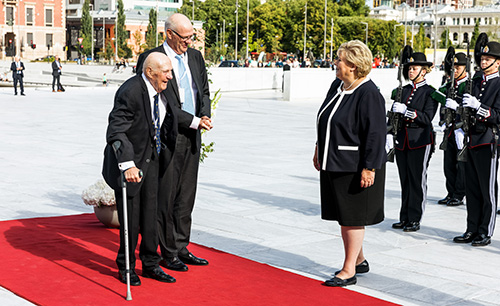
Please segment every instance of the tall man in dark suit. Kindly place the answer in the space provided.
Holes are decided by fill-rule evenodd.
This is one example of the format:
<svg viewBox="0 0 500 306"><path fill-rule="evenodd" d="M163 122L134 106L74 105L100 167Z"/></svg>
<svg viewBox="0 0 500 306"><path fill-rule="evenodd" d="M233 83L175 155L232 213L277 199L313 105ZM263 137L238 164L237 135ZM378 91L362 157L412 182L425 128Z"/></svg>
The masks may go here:
<svg viewBox="0 0 500 306"><path fill-rule="evenodd" d="M193 255L187 248L190 238L192 219L191 215L193 210L195 199L201 142L200 129L210 130L212 126L210 115L211 109L207 73L204 60L200 52L188 47L192 42L194 30L190 20L183 14L174 14L167 19L165 23L166 41L160 46L140 55L137 66L139 72L145 59L152 52L164 53L171 59L174 73L174 77L163 93L168 101L174 101L174 111L177 115L178 121L178 133L171 161L166 171L160 174L159 211L159 229L160 247L163 260L159 263L169 269L179 271L188 271L186 264L197 265L207 265L208 261Z"/></svg>
<svg viewBox="0 0 500 306"><path fill-rule="evenodd" d="M12 72L12 76L14 85L15 95L17 95L17 84L19 81L20 89L21 93L20 94L24 96L24 91L23 80L24 74L23 72L25 69L23 62L20 61L20 57L16 55L14 63L13 61L10 68Z"/></svg>
<svg viewBox="0 0 500 306"><path fill-rule="evenodd" d="M120 222L120 246L116 261L119 271L119 279L126 284L125 248L123 223L122 193L120 187L121 171L127 182L127 199L128 221L130 232L129 238L130 276L131 285L137 286L141 284L140 280L135 271L135 251L138 241L139 231L142 238L139 255L142 262L143 276L163 282L175 282L174 278L164 272L159 266L160 257L157 252L158 241L157 220L157 207L159 164L159 158L162 147L162 143L160 134L166 132L162 129L172 118L171 107L165 99L160 94L167 86L168 81L172 78L172 67L169 58L163 54L154 53L147 58L144 64L143 73L130 78L120 87L115 96L114 106L109 116L109 123L106 136L107 144L104 155L103 175L107 183L115 190L115 194Z"/></svg>
<svg viewBox="0 0 500 306"><path fill-rule="evenodd" d="M59 56L55 56L55 59L53 63L52 61L52 68L53 72L52 73L53 77L52 86L52 92L56 92L55 88L56 80L57 82L57 91L60 92L64 91L64 90L60 82L60 78L62 67L59 60Z"/></svg>

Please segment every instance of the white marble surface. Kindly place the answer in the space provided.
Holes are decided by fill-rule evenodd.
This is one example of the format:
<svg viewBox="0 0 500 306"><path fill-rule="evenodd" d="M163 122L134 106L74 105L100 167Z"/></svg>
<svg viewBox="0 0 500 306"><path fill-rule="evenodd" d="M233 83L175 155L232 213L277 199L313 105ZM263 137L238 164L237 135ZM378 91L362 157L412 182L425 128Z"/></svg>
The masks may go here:
<svg viewBox="0 0 500 306"><path fill-rule="evenodd" d="M311 165L315 139L315 116L322 99L306 99L290 102L281 101L281 93L273 91L256 92L224 93L214 118L215 128L207 134L207 141L215 141L215 150L200 167L198 194L195 208L192 241L320 280L327 278L343 264L343 248L338 224L320 220L318 174ZM79 193L100 177L107 119L116 88L110 87L77 88L69 87L65 93L52 93L47 87L26 89L27 97L13 96L11 88L0 88L0 166L4 175L0 176L1 201L0 221L43 216L57 216L92 212L92 208L83 204ZM357 284L349 289L405 305L500 305L500 243L495 234L491 245L483 248L454 244L451 239L465 230L466 207L446 207L435 203L446 194L442 170L442 152L437 151L432 158L429 169L428 203L422 223L422 229L414 234L391 229L391 223L398 219L400 188L395 164L388 164L387 178L385 222L367 228L364 247L371 269L370 273L360 276ZM386 98L396 84L395 70L377 71L371 73ZM31 304L4 290L0 290L0 305L27 305ZM440 74L436 72L428 78L435 86L439 85ZM95 76L101 72L91 71Z"/></svg>

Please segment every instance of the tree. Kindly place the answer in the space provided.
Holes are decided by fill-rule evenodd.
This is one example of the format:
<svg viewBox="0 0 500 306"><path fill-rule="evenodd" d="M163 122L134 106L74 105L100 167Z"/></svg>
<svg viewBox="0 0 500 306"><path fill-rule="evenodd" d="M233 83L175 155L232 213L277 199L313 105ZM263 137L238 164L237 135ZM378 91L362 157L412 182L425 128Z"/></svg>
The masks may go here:
<svg viewBox="0 0 500 306"><path fill-rule="evenodd" d="M449 29L447 26L446 28L442 33L440 39L441 37L439 44L439 48L443 48L446 49L451 46L452 46L452 42L449 38Z"/></svg>
<svg viewBox="0 0 500 306"><path fill-rule="evenodd" d="M418 32L415 36L414 39L415 40L414 47L414 52L424 52L426 47L430 47L430 40L429 38L425 36L425 32L424 25L420 24Z"/></svg>
<svg viewBox="0 0 500 306"><path fill-rule="evenodd" d="M92 22L92 18L89 12L90 2L89 0L85 0L82 10L81 27L80 34L81 38L83 38L82 42L83 48L82 52L86 55L87 55L91 54L92 50L92 33L93 27Z"/></svg>
<svg viewBox="0 0 500 306"><path fill-rule="evenodd" d="M157 36L157 14L155 9L151 7L149 14L149 22L147 28L146 35L146 40L147 50L155 48L157 43L156 44Z"/></svg>
<svg viewBox="0 0 500 306"><path fill-rule="evenodd" d="M136 30L133 35L134 41L134 46L135 44L134 50L135 54L141 54L147 46L147 45L142 43L142 35L140 31L138 30Z"/></svg>
<svg viewBox="0 0 500 306"><path fill-rule="evenodd" d="M480 33L479 30L479 19L477 19L472 36L470 40L470 45L472 49L475 47L476 41Z"/></svg>
<svg viewBox="0 0 500 306"><path fill-rule="evenodd" d="M120 57L130 58L132 55L132 50L128 47L127 42L128 36L128 32L126 31L125 24L126 17L124 13L124 7L123 0L118 0L117 3L118 7L117 22L117 33L118 55Z"/></svg>

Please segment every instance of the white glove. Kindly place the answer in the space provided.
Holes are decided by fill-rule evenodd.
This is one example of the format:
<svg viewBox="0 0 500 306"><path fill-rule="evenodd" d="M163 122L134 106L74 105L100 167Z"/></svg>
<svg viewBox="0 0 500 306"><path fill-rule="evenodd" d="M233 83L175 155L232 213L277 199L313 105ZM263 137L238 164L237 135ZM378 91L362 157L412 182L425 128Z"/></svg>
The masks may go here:
<svg viewBox="0 0 500 306"><path fill-rule="evenodd" d="M446 124L444 124L439 127L439 131L444 133L445 132L447 127Z"/></svg>
<svg viewBox="0 0 500 306"><path fill-rule="evenodd" d="M398 113L405 114L406 110L407 110L407 106L405 104L398 102L394 102L392 109L393 112Z"/></svg>
<svg viewBox="0 0 500 306"><path fill-rule="evenodd" d="M478 110L481 105L481 104L477 99L476 97L472 96L469 94L464 94L463 97L463 103L464 107L467 107L472 108Z"/></svg>
<svg viewBox="0 0 500 306"><path fill-rule="evenodd" d="M460 150L463 148L464 144L464 137L465 139L464 131L460 128L461 129L457 129L453 132L455 133L455 138L458 150Z"/></svg>
<svg viewBox="0 0 500 306"><path fill-rule="evenodd" d="M456 111L456 110L458 106L458 104L455 100L448 98L446 100L445 108L446 107L455 111Z"/></svg>
<svg viewBox="0 0 500 306"><path fill-rule="evenodd" d="M394 142L393 137L395 137L391 134L387 134L386 141L386 147L385 145L386 153L387 153L393 148Z"/></svg>

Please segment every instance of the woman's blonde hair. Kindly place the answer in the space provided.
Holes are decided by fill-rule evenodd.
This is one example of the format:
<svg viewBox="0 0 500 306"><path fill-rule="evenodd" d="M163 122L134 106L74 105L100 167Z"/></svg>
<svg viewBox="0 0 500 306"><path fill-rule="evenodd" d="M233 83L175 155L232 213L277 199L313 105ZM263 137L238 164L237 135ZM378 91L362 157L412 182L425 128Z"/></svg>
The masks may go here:
<svg viewBox="0 0 500 306"><path fill-rule="evenodd" d="M347 62L357 67L357 73L356 77L360 78L365 76L369 74L372 68L372 60L373 56L370 50L364 43L359 40L353 40L344 43L340 46L337 52L337 56L340 56L342 54Z"/></svg>

